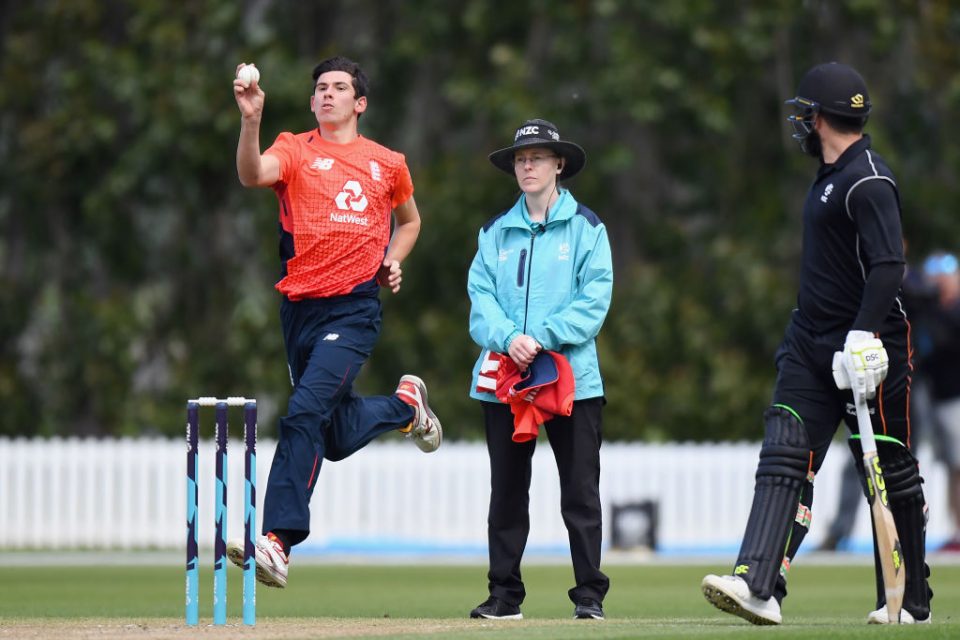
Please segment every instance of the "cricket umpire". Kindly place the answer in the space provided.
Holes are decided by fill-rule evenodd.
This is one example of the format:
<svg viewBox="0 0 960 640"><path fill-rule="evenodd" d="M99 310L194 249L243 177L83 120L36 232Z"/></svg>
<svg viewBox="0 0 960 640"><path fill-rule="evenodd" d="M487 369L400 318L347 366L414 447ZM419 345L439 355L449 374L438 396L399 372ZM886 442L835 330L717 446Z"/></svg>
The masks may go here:
<svg viewBox="0 0 960 640"><path fill-rule="evenodd" d="M738 557L731 576L706 575L701 586L707 600L722 610L757 624L780 624L788 568L810 526L814 479L841 419L857 434L853 392L867 399L890 505L902 545L906 582L901 623L930 622L929 570L925 562L925 503L917 461L911 451L911 431L908 411L911 373L910 327L899 296L905 261L902 238L900 196L895 178L883 159L872 150L870 137L862 132L872 107L864 79L848 65L833 62L815 66L801 78L795 97L786 102L796 110L788 119L803 151L821 162L804 202L801 265L798 300L775 358L778 373L771 406L764 413L765 435L759 454L753 502ZM871 623L889 623L878 554L875 549L877 604L866 620ZM863 475L859 436L853 436L849 444Z"/></svg>

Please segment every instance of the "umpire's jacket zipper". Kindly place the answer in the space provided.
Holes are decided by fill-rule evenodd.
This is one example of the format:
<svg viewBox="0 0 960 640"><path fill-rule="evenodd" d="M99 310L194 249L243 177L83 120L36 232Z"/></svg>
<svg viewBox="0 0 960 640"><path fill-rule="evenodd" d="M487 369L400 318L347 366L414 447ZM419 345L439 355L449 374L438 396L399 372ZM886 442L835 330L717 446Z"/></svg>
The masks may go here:
<svg viewBox="0 0 960 640"><path fill-rule="evenodd" d="M518 269L518 286L525 287L525 301L524 312L523 333L526 334L526 326L529 307L530 285L530 275L532 271L532 260L535 240L537 235L543 232L546 227L540 222L531 232L529 255L526 249L521 251Z"/></svg>

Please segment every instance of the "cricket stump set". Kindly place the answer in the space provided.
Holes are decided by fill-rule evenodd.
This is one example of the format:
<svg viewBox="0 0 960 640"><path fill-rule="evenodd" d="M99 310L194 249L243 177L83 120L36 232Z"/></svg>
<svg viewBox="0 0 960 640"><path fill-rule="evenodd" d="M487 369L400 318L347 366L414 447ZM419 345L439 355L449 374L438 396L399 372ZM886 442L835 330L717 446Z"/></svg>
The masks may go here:
<svg viewBox="0 0 960 640"><path fill-rule="evenodd" d="M226 625L227 590L226 585L227 499L227 459L228 407L243 407L245 456L243 587L243 624L254 625L256 621L256 589L255 566L257 405L256 400L242 397L229 397L223 400L211 396L188 400L186 433L187 441L186 511L187 536L186 545L186 625L197 625L199 621L199 572L197 516L198 512L198 489L197 476L200 407L214 407L215 416L216 466L214 522L215 526L214 555L213 625Z"/></svg>

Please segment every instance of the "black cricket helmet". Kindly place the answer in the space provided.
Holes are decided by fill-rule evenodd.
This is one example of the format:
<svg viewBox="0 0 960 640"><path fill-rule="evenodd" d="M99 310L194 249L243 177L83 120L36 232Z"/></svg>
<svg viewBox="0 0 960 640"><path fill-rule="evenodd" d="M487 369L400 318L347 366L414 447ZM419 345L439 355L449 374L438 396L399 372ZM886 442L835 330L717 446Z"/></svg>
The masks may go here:
<svg viewBox="0 0 960 640"><path fill-rule="evenodd" d="M870 113L872 106L864 79L856 70L849 66L838 62L830 62L815 66L806 73L799 83L795 97L786 101L786 104L793 106L797 112L787 117L794 129L793 137L802 143L812 132L814 114L822 112L848 118L866 118Z"/></svg>

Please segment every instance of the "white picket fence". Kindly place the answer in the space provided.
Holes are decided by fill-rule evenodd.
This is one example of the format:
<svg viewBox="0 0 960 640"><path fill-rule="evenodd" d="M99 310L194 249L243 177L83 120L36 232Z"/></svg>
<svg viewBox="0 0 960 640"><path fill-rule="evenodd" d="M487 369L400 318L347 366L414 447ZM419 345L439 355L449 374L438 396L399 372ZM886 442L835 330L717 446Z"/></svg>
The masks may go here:
<svg viewBox="0 0 960 640"><path fill-rule="evenodd" d="M0 549L178 549L185 540L185 443L179 440L147 439L0 439ZM487 453L483 443L447 442L436 454L424 455L409 442L384 438L344 461L323 464L312 502L312 534L298 551L335 554L485 554L489 474ZM736 553L750 505L758 444L678 444L607 443L603 447L601 488L607 543L612 505L654 500L659 509L658 550L665 554ZM529 553L566 553L566 534L559 511L559 493L555 463L548 443L541 441L534 456ZM845 446L833 446L817 479L814 523L806 546L811 549L824 535L826 526L836 509L843 458L849 455ZM931 516L927 539L933 544L949 535L944 471L921 447L920 457ZM213 546L214 442L202 441L199 467L201 547ZM228 536L242 537L243 495L243 442L230 439L228 470ZM275 442L262 440L257 447L258 503L261 507ZM870 537L869 515L863 504L853 536L864 546Z"/></svg>

